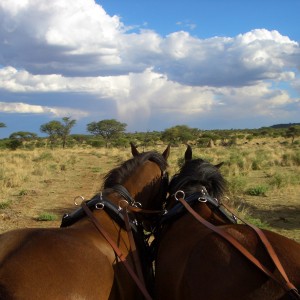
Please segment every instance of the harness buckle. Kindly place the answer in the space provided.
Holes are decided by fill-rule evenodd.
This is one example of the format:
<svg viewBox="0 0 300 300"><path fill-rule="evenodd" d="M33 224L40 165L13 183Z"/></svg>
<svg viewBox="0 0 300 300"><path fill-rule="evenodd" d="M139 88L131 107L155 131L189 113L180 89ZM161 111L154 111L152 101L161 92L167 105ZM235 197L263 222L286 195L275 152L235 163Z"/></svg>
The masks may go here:
<svg viewBox="0 0 300 300"><path fill-rule="evenodd" d="M128 207L129 205L128 201L123 199L119 201L118 210L121 211L123 209ZM125 204L122 204L123 203Z"/></svg>

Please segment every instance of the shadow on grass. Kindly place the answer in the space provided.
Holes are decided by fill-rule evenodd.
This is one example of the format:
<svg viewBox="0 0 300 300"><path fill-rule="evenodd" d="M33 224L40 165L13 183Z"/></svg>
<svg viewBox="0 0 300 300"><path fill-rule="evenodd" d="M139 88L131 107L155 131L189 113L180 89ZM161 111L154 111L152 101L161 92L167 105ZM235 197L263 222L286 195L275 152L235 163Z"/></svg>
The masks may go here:
<svg viewBox="0 0 300 300"><path fill-rule="evenodd" d="M238 207L238 210L246 212L242 218L247 218L247 215L249 215L249 219L259 219L263 223L270 227L284 229L289 230L300 229L300 205L292 205L288 206L283 203L282 205L278 204L274 205L267 209L253 205L247 201L242 199L238 199L230 202L231 207ZM239 215L238 211L237 213L238 217Z"/></svg>

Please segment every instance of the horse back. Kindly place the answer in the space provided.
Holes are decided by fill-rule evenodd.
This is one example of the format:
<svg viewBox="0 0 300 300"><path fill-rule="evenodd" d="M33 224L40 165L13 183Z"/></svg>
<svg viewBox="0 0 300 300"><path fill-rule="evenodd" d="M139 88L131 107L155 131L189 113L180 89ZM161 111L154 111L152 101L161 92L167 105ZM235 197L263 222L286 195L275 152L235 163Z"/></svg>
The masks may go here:
<svg viewBox="0 0 300 300"><path fill-rule="evenodd" d="M68 228L58 229L25 229L8 232L0 236L0 299L54 299L58 300L73 299L123 299L124 295L135 299L133 284L123 268L116 264L116 258L113 250L98 232L88 235L80 228ZM122 290L122 286L128 286L127 290Z"/></svg>
<svg viewBox="0 0 300 300"><path fill-rule="evenodd" d="M278 299L284 296L284 292L280 286L260 271L230 244L220 236L195 221L187 215L183 217L168 228L162 237L158 251L156 269L156 284L158 299L209 299ZM297 288L300 284L300 245L294 241L269 231L264 231L274 248L290 280ZM258 238L251 228L243 225L224 225L223 228L236 239L251 253L273 272L275 267ZM168 288L172 282L173 290Z"/></svg>

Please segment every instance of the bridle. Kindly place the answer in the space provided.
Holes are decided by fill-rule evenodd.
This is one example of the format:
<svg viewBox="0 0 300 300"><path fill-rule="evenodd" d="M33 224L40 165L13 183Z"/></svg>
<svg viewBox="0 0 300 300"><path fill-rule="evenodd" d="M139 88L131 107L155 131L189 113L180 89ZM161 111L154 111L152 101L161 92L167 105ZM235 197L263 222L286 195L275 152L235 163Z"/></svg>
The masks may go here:
<svg viewBox="0 0 300 300"><path fill-rule="evenodd" d="M204 186L199 187L199 191L191 194L185 198L185 193L181 190L179 190L174 194L168 197L173 199L177 201L174 206L170 208L167 212L161 219L161 223L166 223L172 220L179 218L182 214L186 213L185 207L179 202L176 199L180 193L184 196L185 200L190 206L194 206L197 203L206 203L213 212L217 212L224 218L231 223L236 224L237 222L237 217L225 207L221 201L209 195L209 194Z"/></svg>
<svg viewBox="0 0 300 300"><path fill-rule="evenodd" d="M121 213L120 213L122 206L126 205L128 209L132 212L139 213L146 213L157 215L165 214L166 210L149 210L143 209L140 202L136 202L127 189L123 185L117 184L110 188L103 189L105 190L99 193L89 200L85 200L83 196L76 196L74 200L75 205L78 206L81 204L77 202L78 199L85 202L88 208L93 211L95 209L102 209L109 214L109 216L115 220L118 224L124 228L124 219ZM67 227L72 225L85 216L85 214L82 208L78 208L78 209L71 213L67 213L63 215L62 221L60 227ZM166 198L169 180L168 172L164 171L161 171L161 183L160 187L161 191L161 198L164 199ZM115 205L105 196L112 192L112 191L117 192L120 196L124 198L125 202L123 201L119 202L119 206ZM131 223L132 228L136 231L136 226L140 225L135 218Z"/></svg>

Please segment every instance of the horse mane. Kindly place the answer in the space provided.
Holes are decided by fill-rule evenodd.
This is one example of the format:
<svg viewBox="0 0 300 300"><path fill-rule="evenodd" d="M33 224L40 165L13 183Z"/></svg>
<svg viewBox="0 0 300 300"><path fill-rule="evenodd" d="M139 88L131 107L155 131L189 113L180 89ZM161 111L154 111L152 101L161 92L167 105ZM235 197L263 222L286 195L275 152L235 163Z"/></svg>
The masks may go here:
<svg viewBox="0 0 300 300"><path fill-rule="evenodd" d="M206 161L202 159L194 159L190 160L187 160L178 173L174 175L170 183L169 187L169 191L170 195L174 194L177 190L184 189L186 195L189 195L198 192L201 186L205 187L210 195L215 198L221 198L224 194L226 190L226 180L222 175L217 167Z"/></svg>
<svg viewBox="0 0 300 300"><path fill-rule="evenodd" d="M164 157L159 153L155 151L149 151L140 154L122 163L118 166L107 173L104 178L103 188L111 188L115 185L119 184L123 184L123 183L133 171L147 161L147 160L155 162L159 166L162 171L165 171L168 165Z"/></svg>

